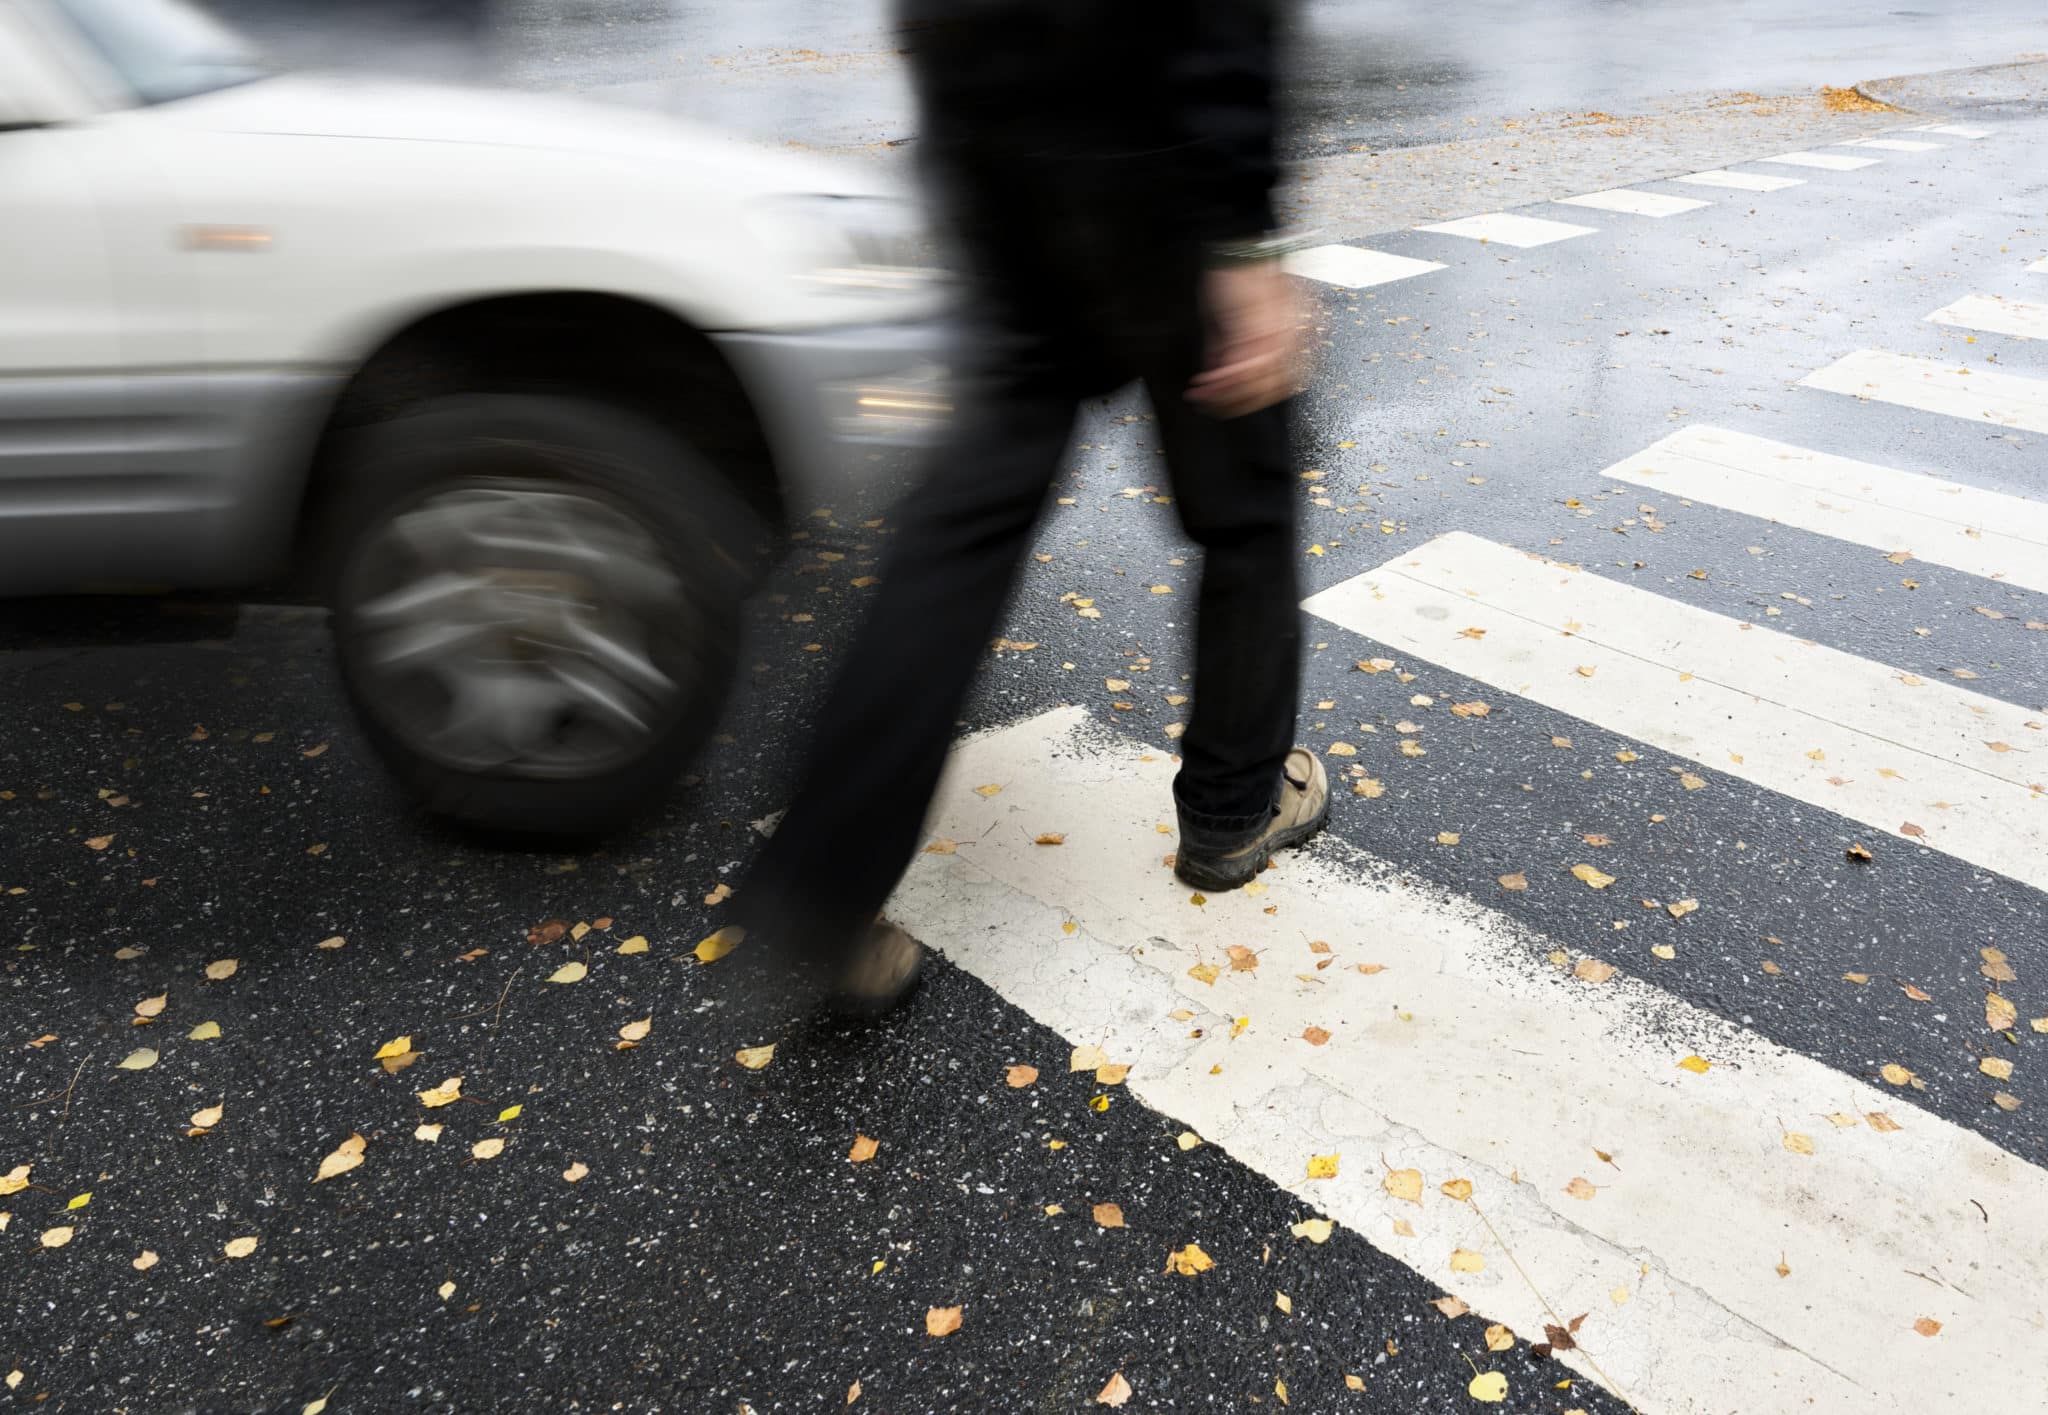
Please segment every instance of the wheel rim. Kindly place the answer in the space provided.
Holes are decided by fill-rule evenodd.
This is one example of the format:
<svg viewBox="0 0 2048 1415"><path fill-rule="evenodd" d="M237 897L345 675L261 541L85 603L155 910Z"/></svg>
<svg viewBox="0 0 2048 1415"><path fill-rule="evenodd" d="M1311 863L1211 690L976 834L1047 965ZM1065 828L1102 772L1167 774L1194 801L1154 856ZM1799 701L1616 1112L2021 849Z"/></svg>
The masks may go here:
<svg viewBox="0 0 2048 1415"><path fill-rule="evenodd" d="M341 614L344 637L365 707L414 751L456 770L555 778L593 775L631 762L673 722L701 677L702 617L661 545L627 511L592 491L555 482L493 480L452 483L393 510L358 540L344 570Z"/></svg>

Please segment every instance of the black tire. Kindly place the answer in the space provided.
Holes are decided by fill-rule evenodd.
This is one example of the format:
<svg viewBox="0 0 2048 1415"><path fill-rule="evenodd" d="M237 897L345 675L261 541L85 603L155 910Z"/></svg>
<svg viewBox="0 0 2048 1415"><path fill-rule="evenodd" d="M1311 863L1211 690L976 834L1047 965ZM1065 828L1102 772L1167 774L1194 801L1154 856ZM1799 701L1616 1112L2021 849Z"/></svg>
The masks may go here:
<svg viewBox="0 0 2048 1415"><path fill-rule="evenodd" d="M714 728L731 689L748 578L741 564L757 524L711 466L675 433L637 412L582 397L510 394L446 397L352 434L338 450L328 536L327 595L344 687L366 735L404 789L429 812L495 835L574 838L614 831L660 799ZM594 711L564 707L523 754L499 740L465 748L455 729L464 701L488 701L497 690L486 686L474 700L452 685L464 654L417 647L485 619L449 610L447 620L391 626L391 607L443 568L441 550L419 556L416 527L479 518L478 507L517 507L520 527L560 526L562 539L530 553L536 565L564 555L599 575L632 581L630 618L644 629L642 658L671 682L633 699L630 730ZM630 612L606 603L607 589L573 573L509 566L506 591L494 560L474 582L499 599L571 606L559 623L592 606L625 622ZM475 650L488 672L460 682L513 684L508 701L521 701L529 681L557 691L603 657L555 670L523 627L493 641L520 651L506 658ZM479 553L519 561L540 538L511 538ZM550 721L544 703L526 715L520 726ZM609 540L619 543L618 557L592 553ZM520 584L522 576L567 584ZM392 646L408 633L409 654Z"/></svg>

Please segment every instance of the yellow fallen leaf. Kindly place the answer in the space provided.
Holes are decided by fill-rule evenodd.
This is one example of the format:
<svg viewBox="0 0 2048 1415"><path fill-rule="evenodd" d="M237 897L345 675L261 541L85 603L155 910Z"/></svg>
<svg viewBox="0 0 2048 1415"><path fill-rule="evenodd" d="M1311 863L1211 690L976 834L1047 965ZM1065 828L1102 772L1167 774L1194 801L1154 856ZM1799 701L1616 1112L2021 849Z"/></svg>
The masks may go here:
<svg viewBox="0 0 2048 1415"><path fill-rule="evenodd" d="M1711 1068L1711 1063L1705 1059L1695 1055L1689 1055L1678 1062L1679 1067L1695 1074L1704 1074Z"/></svg>
<svg viewBox="0 0 2048 1415"><path fill-rule="evenodd" d="M1518 872L1499 876L1498 883L1505 890L1512 892L1526 891L1529 886L1527 878L1524 874Z"/></svg>
<svg viewBox="0 0 2048 1415"><path fill-rule="evenodd" d="M1027 1087L1036 1082L1039 1076L1038 1069L1029 1065L1012 1065L1005 1070L1006 1083L1010 1088L1017 1089Z"/></svg>
<svg viewBox="0 0 2048 1415"><path fill-rule="evenodd" d="M1092 1206L1092 1217L1099 1227L1106 1229L1118 1229L1126 1226L1124 1216L1120 1206L1114 1203L1098 1203Z"/></svg>
<svg viewBox="0 0 2048 1415"><path fill-rule="evenodd" d="M701 964L710 964L726 956L745 941L746 931L742 926L728 926L700 941L693 950L694 955Z"/></svg>
<svg viewBox="0 0 2048 1415"><path fill-rule="evenodd" d="M1392 1197L1405 1200L1420 1206L1424 1178L1418 1169L1397 1169L1387 1173L1382 1181L1384 1190Z"/></svg>
<svg viewBox="0 0 2048 1415"><path fill-rule="evenodd" d="M66 1206L67 1210L77 1210L89 1205L92 1198L92 1191L87 1190L75 1196L68 1201Z"/></svg>
<svg viewBox="0 0 2048 1415"><path fill-rule="evenodd" d="M1205 984L1213 986L1220 974L1220 969L1217 965L1204 963L1196 965L1188 970L1188 975Z"/></svg>
<svg viewBox="0 0 2048 1415"><path fill-rule="evenodd" d="M1326 1218L1310 1218L1291 1225L1290 1232L1295 1238L1305 1238L1316 1244L1326 1243L1332 1235L1334 1227L1333 1222Z"/></svg>
<svg viewBox="0 0 2048 1415"><path fill-rule="evenodd" d="M330 951L339 949L345 946L346 941L343 936L335 935L319 941L316 945L317 949Z"/></svg>
<svg viewBox="0 0 2048 1415"><path fill-rule="evenodd" d="M1986 995L1985 1010L1986 1025L1994 1031L2003 1031L2016 1027L2018 1020L2018 1013L2015 1004L1994 992Z"/></svg>
<svg viewBox="0 0 2048 1415"><path fill-rule="evenodd" d="M21 1163L4 1175L0 1175L0 1197L24 1191L29 1185L32 1163Z"/></svg>
<svg viewBox="0 0 2048 1415"><path fill-rule="evenodd" d="M1658 958L1668 961L1675 960L1676 954L1675 948L1670 945L1660 944L1652 946L1650 951Z"/></svg>
<svg viewBox="0 0 2048 1415"><path fill-rule="evenodd" d="M218 960L208 964L204 970L204 975L208 980L219 981L231 977L239 968L238 960L230 958Z"/></svg>
<svg viewBox="0 0 2048 1415"><path fill-rule="evenodd" d="M134 1070L148 1069L156 1065L159 1058L158 1052L154 1048L143 1047L135 1050L117 1064L117 1069Z"/></svg>
<svg viewBox="0 0 2048 1415"><path fill-rule="evenodd" d="M1090 1071L1109 1064L1109 1059L1099 1046L1087 1045L1072 1049L1070 1056L1070 1073Z"/></svg>
<svg viewBox="0 0 2048 1415"><path fill-rule="evenodd" d="M1095 1074L1096 1081L1101 1085L1111 1086L1120 1084L1127 1078L1130 1068L1127 1064L1106 1064L1097 1068Z"/></svg>
<svg viewBox="0 0 2048 1415"><path fill-rule="evenodd" d="M1287 1406L1291 1404L1284 1379L1276 1378L1274 1389L1274 1394L1282 1406Z"/></svg>
<svg viewBox="0 0 2048 1415"><path fill-rule="evenodd" d="M160 994L153 997L145 999L134 1005L134 1012L138 1017L153 1018L161 1014L167 1004L167 994Z"/></svg>
<svg viewBox="0 0 2048 1415"><path fill-rule="evenodd" d="M218 1039L221 1035L221 1030L217 1021L208 1020L197 1025L187 1034L189 1040L205 1040Z"/></svg>
<svg viewBox="0 0 2048 1415"><path fill-rule="evenodd" d="M589 1174L589 1168L585 1163L578 1161L568 1166L562 1173L563 1180L570 1183L578 1183Z"/></svg>
<svg viewBox="0 0 2048 1415"><path fill-rule="evenodd" d="M1608 1293L1612 1305L1621 1306L1627 1305L1631 1299L1629 1291L1625 1286L1617 1286Z"/></svg>
<svg viewBox="0 0 2048 1415"><path fill-rule="evenodd" d="M1411 1238L1417 1236L1413 1226L1405 1219L1394 1219L1392 1223L1392 1230L1398 1236Z"/></svg>
<svg viewBox="0 0 2048 1415"><path fill-rule="evenodd" d="M1468 1393L1474 1400L1486 1403L1500 1403L1506 1400L1509 1389L1507 1378L1499 1372L1486 1372L1475 1375L1468 1385Z"/></svg>
<svg viewBox="0 0 2048 1415"><path fill-rule="evenodd" d="M1694 773L1688 771L1681 773L1679 779L1683 788L1688 791L1703 789L1707 784L1705 780Z"/></svg>
<svg viewBox="0 0 2048 1415"><path fill-rule="evenodd" d="M382 1060L406 1054L412 1050L412 1039L410 1035L404 1035L384 1044L373 1055L373 1060Z"/></svg>
<svg viewBox="0 0 2048 1415"><path fill-rule="evenodd" d="M353 1169L363 1163L366 1140L359 1134L353 1134L336 1149L322 1160L313 1182L321 1182Z"/></svg>
<svg viewBox="0 0 2048 1415"><path fill-rule="evenodd" d="M1457 832L1439 832L1436 838L1438 844L1446 846L1457 846L1461 841L1461 834Z"/></svg>
<svg viewBox="0 0 2048 1415"><path fill-rule="evenodd" d="M1595 890L1607 888L1615 882L1615 877L1603 872L1593 865L1583 863L1572 866L1571 874Z"/></svg>
<svg viewBox="0 0 2048 1415"><path fill-rule="evenodd" d="M220 1124L224 1115L224 1105L217 1104L194 1112L189 1118L192 1126L202 1129L212 1129Z"/></svg>
<svg viewBox="0 0 2048 1415"><path fill-rule="evenodd" d="M1469 1313L1470 1307L1455 1295L1447 1295L1433 1300L1429 1303L1446 1317L1454 1320Z"/></svg>
<svg viewBox="0 0 2048 1415"><path fill-rule="evenodd" d="M444 1127L441 1123L424 1122L417 1126L414 1133L416 1140L429 1143L437 1143Z"/></svg>
<svg viewBox="0 0 2048 1415"><path fill-rule="evenodd" d="M420 1091L416 1093L421 1103L428 1108L436 1108L447 1105L460 1098L463 1076L457 1075L448 1078L438 1087Z"/></svg>
<svg viewBox="0 0 2048 1415"><path fill-rule="evenodd" d="M563 965L547 977L546 982L557 984L571 984L582 981L587 975L587 965L578 959Z"/></svg>
<svg viewBox="0 0 2048 1415"><path fill-rule="evenodd" d="M933 1337L942 1337L958 1332L962 1322L963 1308L958 1306L942 1308L929 1308L925 1320L926 1332Z"/></svg>
<svg viewBox="0 0 2048 1415"><path fill-rule="evenodd" d="M650 943L644 936L635 934L625 939L615 948L615 953L623 955L632 955L643 954L649 951ZM700 943L699 949L705 945ZM728 932L721 929L720 933ZM713 939L719 936L713 935Z"/></svg>
<svg viewBox="0 0 2048 1415"><path fill-rule="evenodd" d="M1510 1349L1515 1345L1514 1333L1504 1325L1496 1324L1486 1328L1483 1337L1487 1348L1491 1351L1498 1352Z"/></svg>
<svg viewBox="0 0 2048 1415"><path fill-rule="evenodd" d="M2004 1058L1988 1056L1980 1060L1979 1069L1982 1073L2000 1080L2010 1079L2014 1070L2012 1062Z"/></svg>
<svg viewBox="0 0 2048 1415"><path fill-rule="evenodd" d="M43 1247L54 1249L62 1247L69 1243L74 1235L74 1229L69 1226L58 1226L45 1230L41 1235L40 1241Z"/></svg>
<svg viewBox="0 0 2048 1415"><path fill-rule="evenodd" d="M254 1235L235 1237L223 1245L223 1254L230 1259L240 1259L252 1255L259 1243L259 1238Z"/></svg>
<svg viewBox="0 0 2048 1415"><path fill-rule="evenodd" d="M975 793L987 798L992 798L1003 790L1003 786L998 783L991 783L974 788Z"/></svg>
<svg viewBox="0 0 2048 1415"><path fill-rule="evenodd" d="M1479 1254L1470 1250L1460 1248L1453 1250L1449 1261L1452 1271L1463 1273L1476 1273L1484 1269L1484 1258Z"/></svg>
<svg viewBox="0 0 2048 1415"><path fill-rule="evenodd" d="M1348 1373L1343 1377L1347 1388L1355 1392L1363 1392L1366 1388L1366 1383L1362 1378L1354 1374Z"/></svg>
<svg viewBox="0 0 2048 1415"><path fill-rule="evenodd" d="M1782 1138L1782 1147L1791 1152L1810 1156L1816 1154L1814 1142L1810 1136L1795 1132L1785 1132Z"/></svg>
<svg viewBox="0 0 2048 1415"><path fill-rule="evenodd" d="M849 1163L860 1163L872 1160L879 1150L879 1141L858 1133L848 1152Z"/></svg>
<svg viewBox="0 0 2048 1415"><path fill-rule="evenodd" d="M1192 1131L1183 1131L1177 1138L1177 1144L1179 1149L1186 1152L1198 1147L1203 1143L1201 1137Z"/></svg>
<svg viewBox="0 0 2048 1415"><path fill-rule="evenodd" d="M1167 1270L1186 1276L1193 1276L1213 1268L1214 1261L1199 1245L1191 1242L1182 1249L1176 1250L1169 1254Z"/></svg>
<svg viewBox="0 0 2048 1415"><path fill-rule="evenodd" d="M96 851L103 851L107 849L116 837L111 834L87 838L84 843L87 848Z"/></svg>
<svg viewBox="0 0 2048 1415"><path fill-rule="evenodd" d="M1617 975L1618 969L1601 960L1589 957L1580 958L1574 969L1574 975L1583 981L1596 984L1607 982Z"/></svg>
<svg viewBox="0 0 2048 1415"><path fill-rule="evenodd" d="M1913 1078L1913 1073L1902 1066L1892 1063L1887 1063L1881 1069L1880 1073L1885 1081L1891 1084L1902 1086L1908 1084Z"/></svg>
<svg viewBox="0 0 2048 1415"><path fill-rule="evenodd" d="M1938 1334L1942 1327L1942 1323L1931 1318L1921 1316L1913 1324L1913 1329L1922 1336L1930 1338Z"/></svg>
<svg viewBox="0 0 2048 1415"><path fill-rule="evenodd" d="M1338 741L1331 744L1327 749L1326 754L1331 756L1344 757L1357 756L1357 748L1353 745L1346 742Z"/></svg>
<svg viewBox="0 0 2048 1415"><path fill-rule="evenodd" d="M1667 910L1673 918L1681 918L1698 910L1699 906L1697 899L1687 898L1667 905Z"/></svg>
<svg viewBox="0 0 2048 1415"><path fill-rule="evenodd" d="M1095 1397L1095 1404L1112 1407L1120 1407L1127 1403L1133 1394L1133 1388L1120 1372L1112 1375Z"/></svg>
<svg viewBox="0 0 2048 1415"><path fill-rule="evenodd" d="M472 1156L479 1161L488 1160L496 1157L503 1152L506 1142L502 1137L491 1137L476 1142L472 1147Z"/></svg>
<svg viewBox="0 0 2048 1415"><path fill-rule="evenodd" d="M735 1053L735 1059L741 1067L751 1070L764 1069L772 1061L776 1047L773 1042L764 1046L741 1049Z"/></svg>
<svg viewBox="0 0 2048 1415"><path fill-rule="evenodd" d="M131 1267L138 1271L146 1271L158 1264L159 1258L154 1251L145 1249L135 1258L131 1260Z"/></svg>

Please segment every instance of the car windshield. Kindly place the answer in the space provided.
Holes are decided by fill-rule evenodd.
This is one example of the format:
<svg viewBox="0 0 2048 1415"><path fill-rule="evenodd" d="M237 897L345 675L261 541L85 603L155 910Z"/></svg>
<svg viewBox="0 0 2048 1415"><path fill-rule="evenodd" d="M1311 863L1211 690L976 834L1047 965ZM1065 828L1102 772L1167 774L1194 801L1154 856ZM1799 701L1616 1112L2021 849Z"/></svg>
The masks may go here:
<svg viewBox="0 0 2048 1415"><path fill-rule="evenodd" d="M227 29L179 0L55 0L55 7L144 104L165 103L252 81L269 72L259 58Z"/></svg>

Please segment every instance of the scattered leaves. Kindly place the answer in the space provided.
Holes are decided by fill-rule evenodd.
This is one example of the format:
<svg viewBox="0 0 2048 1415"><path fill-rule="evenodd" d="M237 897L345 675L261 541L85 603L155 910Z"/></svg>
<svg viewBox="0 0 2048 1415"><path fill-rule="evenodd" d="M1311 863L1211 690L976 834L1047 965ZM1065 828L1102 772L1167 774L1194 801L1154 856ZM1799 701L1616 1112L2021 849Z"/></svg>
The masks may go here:
<svg viewBox="0 0 2048 1415"><path fill-rule="evenodd" d="M776 1044L772 1043L763 1046L741 1049L735 1053L735 1060L741 1067L751 1070L760 1070L769 1065L775 1053Z"/></svg>
<svg viewBox="0 0 2048 1415"><path fill-rule="evenodd" d="M1332 1179L1337 1177L1340 1157L1338 1154L1310 1156L1307 1162L1306 1175L1307 1179Z"/></svg>
<svg viewBox="0 0 2048 1415"><path fill-rule="evenodd" d="M1390 1170L1383 1178L1383 1189L1393 1198L1405 1200L1420 1206L1423 1183L1423 1176L1419 1170L1411 1169Z"/></svg>
<svg viewBox="0 0 2048 1415"><path fill-rule="evenodd" d="M871 1161L879 1150L879 1141L858 1133L848 1152L848 1162L853 1163L861 1163Z"/></svg>
<svg viewBox="0 0 2048 1415"><path fill-rule="evenodd" d="M1518 872L1499 876L1498 883L1505 890L1512 892L1527 891L1529 883L1525 875Z"/></svg>
<svg viewBox="0 0 2048 1415"><path fill-rule="evenodd" d="M1470 1310L1467 1304L1454 1295L1448 1295L1432 1300L1430 1304L1447 1318L1455 1319L1467 1314Z"/></svg>
<svg viewBox="0 0 2048 1415"><path fill-rule="evenodd" d="M160 1054L153 1048L143 1047L133 1051L118 1064L117 1069L132 1070L147 1070L157 1064Z"/></svg>
<svg viewBox="0 0 2048 1415"><path fill-rule="evenodd" d="M1114 1203L1096 1203L1092 1209L1092 1216L1097 1225L1104 1229L1117 1229L1125 1227L1125 1219L1120 1206Z"/></svg>
<svg viewBox="0 0 2048 1415"><path fill-rule="evenodd" d="M366 1141L358 1132L342 1142L338 1148L322 1159L313 1182L317 1183L337 1176L363 1164Z"/></svg>
<svg viewBox="0 0 2048 1415"><path fill-rule="evenodd" d="M1121 1407L1129 1401L1133 1393L1133 1388L1120 1372L1112 1375L1095 1397L1095 1404L1113 1407Z"/></svg>
<svg viewBox="0 0 2048 1415"><path fill-rule="evenodd" d="M1214 1261L1198 1244L1191 1242L1182 1249L1169 1253L1166 1270L1185 1276L1193 1276L1213 1268Z"/></svg>
<svg viewBox="0 0 2048 1415"><path fill-rule="evenodd" d="M1013 1089L1019 1089L1030 1086L1039 1079L1039 1071L1034 1066L1020 1064L1009 1066L1005 1074L1006 1084Z"/></svg>
<svg viewBox="0 0 2048 1415"><path fill-rule="evenodd" d="M1290 1232L1295 1238L1305 1238L1316 1245L1327 1242L1333 1233L1334 1225L1330 1219L1317 1217L1304 1220L1291 1225Z"/></svg>
<svg viewBox="0 0 2048 1415"><path fill-rule="evenodd" d="M570 1183L578 1183L589 1174L589 1168L585 1163L578 1161L573 1163L562 1172L563 1180Z"/></svg>
<svg viewBox="0 0 2048 1415"><path fill-rule="evenodd" d="M490 1137L476 1142L472 1147L471 1152L473 1158L479 1161L485 1161L495 1158L503 1152L506 1142L502 1137Z"/></svg>
<svg viewBox="0 0 2048 1415"><path fill-rule="evenodd" d="M1574 877L1596 890L1607 888L1615 882L1615 877L1601 871L1591 864L1580 863L1573 866L1571 872Z"/></svg>
<svg viewBox="0 0 2048 1415"><path fill-rule="evenodd" d="M1469 1249L1458 1248L1453 1250L1449 1262L1452 1271L1463 1273L1476 1273L1482 1271L1485 1266L1483 1256Z"/></svg>
<svg viewBox="0 0 2048 1415"><path fill-rule="evenodd" d="M457 1075L446 1079L440 1086L417 1092L417 1096L422 1105L428 1108L436 1108L450 1104L460 1098L463 1076Z"/></svg>
<svg viewBox="0 0 2048 1415"><path fill-rule="evenodd" d="M223 1245L223 1254L230 1259L243 1259L254 1253L259 1243L259 1238L254 1235L235 1237Z"/></svg>
<svg viewBox="0 0 2048 1415"><path fill-rule="evenodd" d="M587 965L580 960L574 960L563 965L548 976L546 981L555 984L573 984L581 981L587 976L588 970Z"/></svg>
<svg viewBox="0 0 2048 1415"><path fill-rule="evenodd" d="M1934 1319L1922 1316L1914 1321L1912 1330L1924 1337L1931 1338L1939 1333L1942 1328L1942 1323Z"/></svg>
<svg viewBox="0 0 2048 1415"><path fill-rule="evenodd" d="M1575 1176L1564 1188L1563 1192L1580 1201L1592 1201L1597 1195L1597 1187L1583 1177Z"/></svg>
<svg viewBox="0 0 2048 1415"><path fill-rule="evenodd" d="M213 961L204 968L204 975L208 980L221 981L233 976L239 967L238 960L230 958Z"/></svg>
<svg viewBox="0 0 2048 1415"><path fill-rule="evenodd" d="M1698 1055L1688 1055L1677 1064L1680 1068L1696 1074L1704 1074L1711 1068L1711 1063Z"/></svg>
<svg viewBox="0 0 2048 1415"><path fill-rule="evenodd" d="M1586 957L1580 959L1574 968L1574 976L1589 983L1598 984L1607 982L1617 975L1618 970L1614 966L1596 958Z"/></svg>

